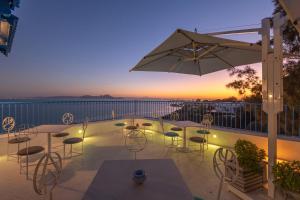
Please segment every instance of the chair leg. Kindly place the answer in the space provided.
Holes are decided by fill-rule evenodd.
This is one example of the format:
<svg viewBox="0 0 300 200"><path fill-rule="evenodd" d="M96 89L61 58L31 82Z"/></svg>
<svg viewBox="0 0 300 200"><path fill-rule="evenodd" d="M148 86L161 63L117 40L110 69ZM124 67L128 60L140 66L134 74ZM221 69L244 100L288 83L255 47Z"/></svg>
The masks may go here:
<svg viewBox="0 0 300 200"><path fill-rule="evenodd" d="M71 143L70 150L70 158L72 158L72 151L73 153L72 149L72 145Z"/></svg>
<svg viewBox="0 0 300 200"><path fill-rule="evenodd" d="M206 136L206 146L208 150L208 133Z"/></svg>
<svg viewBox="0 0 300 200"><path fill-rule="evenodd" d="M223 179L224 179L222 175L220 182L218 190L217 200L220 200L221 195L222 191L223 183Z"/></svg>
<svg viewBox="0 0 300 200"><path fill-rule="evenodd" d="M18 164L20 161L20 157L21 156L17 155L17 160ZM18 142L17 152L19 152L20 146L20 144Z"/></svg>
<svg viewBox="0 0 300 200"><path fill-rule="evenodd" d="M26 156L26 177L28 181L28 153Z"/></svg>
<svg viewBox="0 0 300 200"><path fill-rule="evenodd" d="M64 144L63 143L63 147L64 155L63 153L64 157L65 160L66 156L65 158L65 152L66 148L65 150L66 145Z"/></svg>
<svg viewBox="0 0 300 200"><path fill-rule="evenodd" d="M19 162L20 166L20 171L19 172L21 176L22 163L22 161L21 161ZM22 160L22 156L21 159Z"/></svg>

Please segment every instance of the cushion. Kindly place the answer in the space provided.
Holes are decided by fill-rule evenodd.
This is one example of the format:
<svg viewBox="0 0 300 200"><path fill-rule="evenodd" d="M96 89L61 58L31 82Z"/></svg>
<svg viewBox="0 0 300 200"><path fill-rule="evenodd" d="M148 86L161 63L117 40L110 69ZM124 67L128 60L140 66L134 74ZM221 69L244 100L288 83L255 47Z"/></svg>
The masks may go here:
<svg viewBox="0 0 300 200"><path fill-rule="evenodd" d="M124 126L127 124L123 123L116 123L115 126L121 126L119 127Z"/></svg>
<svg viewBox="0 0 300 200"><path fill-rule="evenodd" d="M190 141L198 143L205 143L206 141L203 137L199 137L195 136L197 137L192 137L188 138L190 139Z"/></svg>
<svg viewBox="0 0 300 200"><path fill-rule="evenodd" d="M16 144L26 142L30 140L30 138L25 136L23 137L19 137L12 139L11 139L7 142L10 144Z"/></svg>
<svg viewBox="0 0 300 200"><path fill-rule="evenodd" d="M182 128L176 127L172 127L171 130L174 131L182 131Z"/></svg>
<svg viewBox="0 0 300 200"><path fill-rule="evenodd" d="M170 137L177 137L180 135L178 133L172 132L167 132L166 131L165 136Z"/></svg>
<svg viewBox="0 0 300 200"><path fill-rule="evenodd" d="M152 126L152 124L147 122L148 123L143 123L142 126Z"/></svg>
<svg viewBox="0 0 300 200"><path fill-rule="evenodd" d="M36 154L41 152L44 151L44 147L40 146L30 146L32 147L24 148L22 149L17 152L18 155L21 156Z"/></svg>
<svg viewBox="0 0 300 200"><path fill-rule="evenodd" d="M197 133L202 134L210 134L210 131L206 130L197 130Z"/></svg>
<svg viewBox="0 0 300 200"><path fill-rule="evenodd" d="M64 132L62 133L57 133L51 136L56 137L64 137L69 135L69 133Z"/></svg>
<svg viewBox="0 0 300 200"><path fill-rule="evenodd" d="M137 126L135 126L129 125L131 126L126 126L126 129L129 130L136 130L137 128Z"/></svg>
<svg viewBox="0 0 300 200"><path fill-rule="evenodd" d="M76 137L72 138L68 138L63 141L64 144L74 144L82 142L84 140L81 138Z"/></svg>

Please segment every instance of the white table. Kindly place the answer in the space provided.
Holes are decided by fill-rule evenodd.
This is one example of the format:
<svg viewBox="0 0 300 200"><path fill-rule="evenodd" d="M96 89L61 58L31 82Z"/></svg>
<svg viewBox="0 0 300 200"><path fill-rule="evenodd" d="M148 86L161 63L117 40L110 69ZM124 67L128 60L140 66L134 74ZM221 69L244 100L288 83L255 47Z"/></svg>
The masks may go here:
<svg viewBox="0 0 300 200"><path fill-rule="evenodd" d="M169 123L177 127L179 127L183 129L183 145L182 147L178 147L177 149L182 152L190 152L189 148L187 147L186 130L189 127L200 127L198 128L202 127L202 125L198 123L190 121L170 121L167 123Z"/></svg>
<svg viewBox="0 0 300 200"><path fill-rule="evenodd" d="M159 159L155 160L150 159L146 160L114 160L104 161L86 192L82 200L98 200L102 199L109 200L164 200L170 199L175 200L193 200L193 196L187 187L173 160L169 159ZM147 177L145 182L141 185L137 185L133 182L132 177L135 170L144 169Z"/></svg>

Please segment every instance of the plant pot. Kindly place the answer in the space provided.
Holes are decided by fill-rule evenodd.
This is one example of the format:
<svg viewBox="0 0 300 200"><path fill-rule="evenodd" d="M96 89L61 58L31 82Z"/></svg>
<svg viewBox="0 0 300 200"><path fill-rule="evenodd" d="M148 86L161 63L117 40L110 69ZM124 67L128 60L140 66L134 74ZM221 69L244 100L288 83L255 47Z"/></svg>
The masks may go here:
<svg viewBox="0 0 300 200"><path fill-rule="evenodd" d="M139 169L135 171L134 170L133 178L132 178L134 182L138 185L139 185L143 184L146 179L146 175L144 170L140 169Z"/></svg>
<svg viewBox="0 0 300 200"><path fill-rule="evenodd" d="M237 176L236 173L236 166L234 162L232 161L233 162L228 162L225 166L225 177L229 180L228 182L234 187L242 192L246 193L260 188L262 187L265 180L266 168L266 164L262 162L262 171L258 172L251 170L240 168L239 167L239 172Z"/></svg>

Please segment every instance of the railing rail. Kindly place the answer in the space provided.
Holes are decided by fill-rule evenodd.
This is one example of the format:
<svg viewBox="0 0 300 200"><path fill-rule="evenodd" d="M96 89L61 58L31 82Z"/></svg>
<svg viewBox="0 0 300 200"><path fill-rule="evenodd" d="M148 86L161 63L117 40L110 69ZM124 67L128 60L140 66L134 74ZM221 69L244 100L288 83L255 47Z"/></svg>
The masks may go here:
<svg viewBox="0 0 300 200"><path fill-rule="evenodd" d="M267 133L267 116L262 110L262 105L258 103L232 102L208 102L186 101L162 100L130 100L116 99L108 100L98 99L96 100L86 100L38 101L16 102L0 102L0 117L1 121L8 116L14 117L17 124L30 124L34 125L49 124L60 124L62 115L66 112L73 113L75 122L80 123L87 117L92 121L112 120L112 111L114 111L116 118L123 118L124 116L133 115L147 118L160 116L171 119L173 114L177 113L177 120L189 120L197 122L201 122L202 118L205 113L211 113L214 120L212 125L216 127L228 128L242 130L247 130L252 132ZM278 134L293 137L300 137L300 106L289 107L285 105L283 111L278 116ZM0 132L3 132L1 128Z"/></svg>

